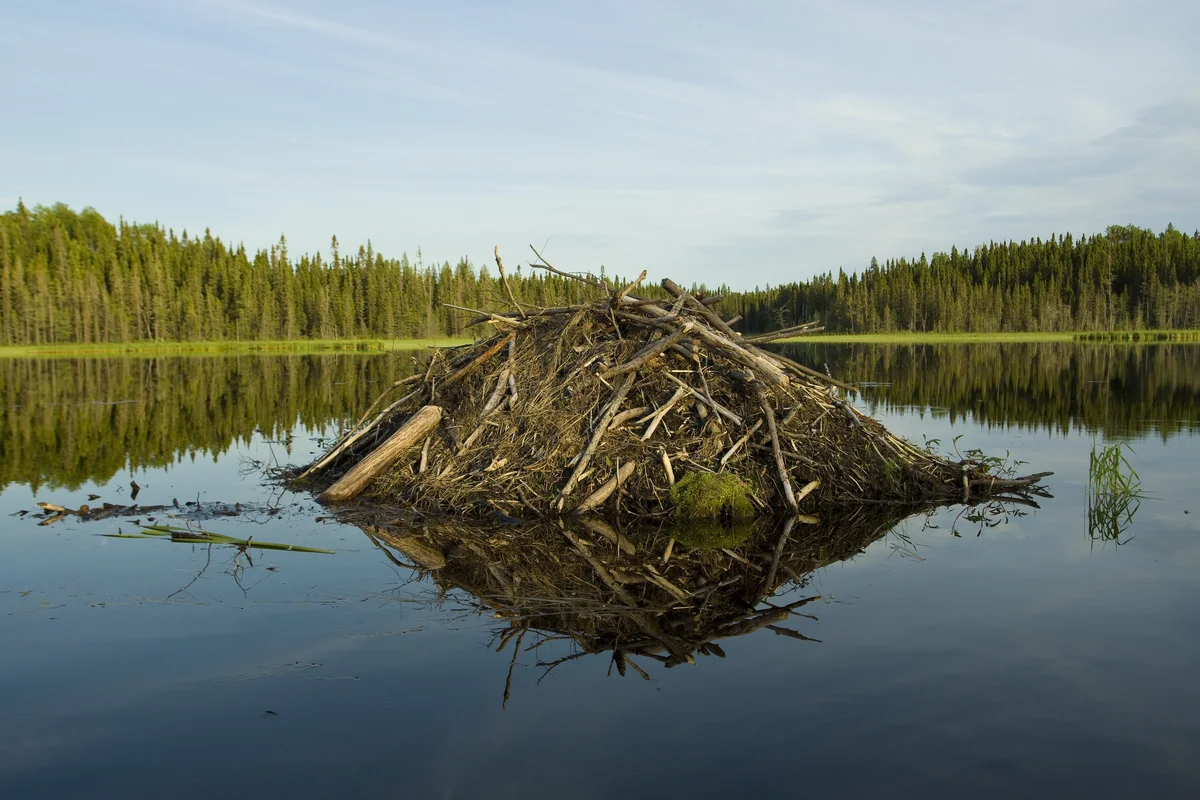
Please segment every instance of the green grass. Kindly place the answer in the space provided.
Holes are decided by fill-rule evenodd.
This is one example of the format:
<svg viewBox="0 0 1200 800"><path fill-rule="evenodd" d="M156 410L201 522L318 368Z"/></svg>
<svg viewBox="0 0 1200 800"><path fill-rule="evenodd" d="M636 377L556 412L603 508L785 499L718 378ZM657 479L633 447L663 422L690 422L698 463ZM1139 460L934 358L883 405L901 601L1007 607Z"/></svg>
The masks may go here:
<svg viewBox="0 0 1200 800"><path fill-rule="evenodd" d="M1089 462L1088 509L1088 526L1089 534L1093 540L1113 541L1120 545L1129 540L1120 538L1129 528L1144 496L1141 488L1140 477L1125 455L1123 449L1133 449L1118 442L1101 448L1094 442Z"/></svg>
<svg viewBox="0 0 1200 800"><path fill-rule="evenodd" d="M156 342L148 341L124 343L27 345L0 346L0 358L61 357L95 357L258 354L302 354L326 352L378 352L412 350L428 347L443 347L471 343L469 338L429 338L423 339L319 340L250 341L184 342Z"/></svg>
<svg viewBox="0 0 1200 800"><path fill-rule="evenodd" d="M778 343L816 343L829 344L854 343L899 344L964 343L1026 343L1061 342L1200 342L1200 330L1156 330L1150 331L1079 332L1010 332L988 333L929 333L819 334L778 340Z"/></svg>

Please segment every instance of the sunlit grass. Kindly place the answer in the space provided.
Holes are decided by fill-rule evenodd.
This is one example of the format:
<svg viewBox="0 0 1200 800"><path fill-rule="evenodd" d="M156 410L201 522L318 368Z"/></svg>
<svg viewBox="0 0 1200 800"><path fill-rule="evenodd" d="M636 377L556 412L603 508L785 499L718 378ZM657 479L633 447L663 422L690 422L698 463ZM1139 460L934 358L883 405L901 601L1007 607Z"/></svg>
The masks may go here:
<svg viewBox="0 0 1200 800"><path fill-rule="evenodd" d="M1200 330L1148 330L1141 331L1085 332L1018 332L972 333L903 332L859 334L818 334L778 340L778 343L836 343L915 344L940 343L1030 343L1053 342L1116 342L1139 343L1176 342L1200 342Z"/></svg>
<svg viewBox="0 0 1200 800"><path fill-rule="evenodd" d="M0 346L0 358L18 358L41 357L51 358L200 355L275 354L305 354L325 352L377 352L414 350L430 347L445 347L470 343L471 339L458 337L434 337L419 339L282 340L278 341L143 342L91 344L57 344Z"/></svg>

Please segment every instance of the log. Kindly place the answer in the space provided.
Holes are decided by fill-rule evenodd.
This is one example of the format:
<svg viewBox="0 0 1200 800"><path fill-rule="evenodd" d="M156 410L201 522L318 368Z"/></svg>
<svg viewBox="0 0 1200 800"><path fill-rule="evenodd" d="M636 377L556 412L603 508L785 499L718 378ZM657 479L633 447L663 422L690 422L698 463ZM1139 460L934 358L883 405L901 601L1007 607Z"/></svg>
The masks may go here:
<svg viewBox="0 0 1200 800"><path fill-rule="evenodd" d="M342 501L354 498L407 451L420 444L439 426L443 412L439 406L427 405L419 410L392 435L319 496L318 500L323 503Z"/></svg>
<svg viewBox="0 0 1200 800"><path fill-rule="evenodd" d="M752 344L761 344L785 338L789 338L818 333L825 331L824 327L806 327L790 328L743 339L743 341Z"/></svg>

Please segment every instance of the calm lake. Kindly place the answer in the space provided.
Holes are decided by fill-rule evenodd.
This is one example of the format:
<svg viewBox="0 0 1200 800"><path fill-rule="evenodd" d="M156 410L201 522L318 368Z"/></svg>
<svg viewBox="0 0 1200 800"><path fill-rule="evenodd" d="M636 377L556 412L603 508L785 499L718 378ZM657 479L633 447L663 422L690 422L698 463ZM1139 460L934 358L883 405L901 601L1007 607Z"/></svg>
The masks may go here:
<svg viewBox="0 0 1200 800"><path fill-rule="evenodd" d="M1055 471L1039 508L945 509L861 534L850 553L837 550L837 520L791 535L820 556L771 601L779 605L819 594L787 623L811 642L765 628L728 639L678 667L647 659L621 677L609 653L584 653L561 622L527 619L528 635L512 643L513 623L461 588L406 566L406 557L264 478L263 467L308 462L390 382L414 370L413 354L28 360L0 359L0 797L411 796L415 797L1050 796L1200 797L1200 345L805 345L788 354L865 388L856 402L899 434L945 451L976 449L1026 462L1021 472ZM140 523L191 524L227 536L334 550L332 555L110 536L138 532L134 518L42 523L38 500L69 507L135 502L166 507L137 518ZM1116 527L1089 525L1089 455L1119 441L1147 496ZM603 623L562 613L577 626Z"/></svg>

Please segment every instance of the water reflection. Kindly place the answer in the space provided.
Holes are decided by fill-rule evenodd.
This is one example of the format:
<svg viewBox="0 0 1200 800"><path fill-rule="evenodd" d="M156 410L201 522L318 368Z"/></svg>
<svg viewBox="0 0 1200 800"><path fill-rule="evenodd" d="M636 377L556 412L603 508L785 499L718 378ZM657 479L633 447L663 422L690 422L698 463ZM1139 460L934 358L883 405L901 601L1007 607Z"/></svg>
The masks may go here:
<svg viewBox="0 0 1200 800"><path fill-rule="evenodd" d="M360 414L385 384L412 373L420 352L377 356L349 354L90 359L0 359L0 489L13 483L73 489L87 482L105 483L122 471L169 466L190 455L217 456L259 432L282 442L279 457L287 456L294 429L311 434ZM1060 430L1083 429L1125 435L1156 432L1164 438L1200 426L1200 345L1122 345L1049 343L978 345L794 345L787 348L806 363L827 364L836 375L851 381L882 384L863 393L869 410L918 407L957 421L968 414L984 424Z"/></svg>
<svg viewBox="0 0 1200 800"><path fill-rule="evenodd" d="M219 455L236 443L247 444L255 431L283 441L284 450L297 423L310 432L360 413L384 384L412 372L412 354L379 356L330 355L87 359L0 359L0 490L12 483L73 489L88 481L104 483L123 470L170 466L188 454Z"/></svg>
<svg viewBox="0 0 1200 800"><path fill-rule="evenodd" d="M489 646L497 653L510 652L503 702L508 702L513 669L521 658L532 658L544 677L563 664L594 655L610 660L609 673L636 675L648 680L655 661L667 668L694 663L699 657L725 657L721 641L765 630L801 642L820 642L804 629L817 619L804 608L821 596L807 590L816 570L857 555L913 515L913 507L876 506L840 511L832 518L798 517L781 522L761 521L737 547L689 548L671 540L672 529L638 527L620 531L599 520L567 521L552 525L478 527L444 522L424 527L386 521L387 511L361 511L344 514L342 520L356 525L396 565L430 578L439 591L430 604L440 604L453 592L477 613L497 619ZM898 547L908 547L910 541L900 533Z"/></svg>
<svg viewBox="0 0 1200 800"><path fill-rule="evenodd" d="M783 351L805 363L828 364L836 377L855 383L881 384L865 391L866 406L872 411L908 407L932 408L935 415L947 415L953 423L968 415L985 424L1067 432L1073 429L1103 432L1106 436L1157 433L1165 439L1177 433L1200 427L1200 346L1185 344L1136 345L1055 343L1004 343L996 344L835 345L803 344L782 346Z"/></svg>

